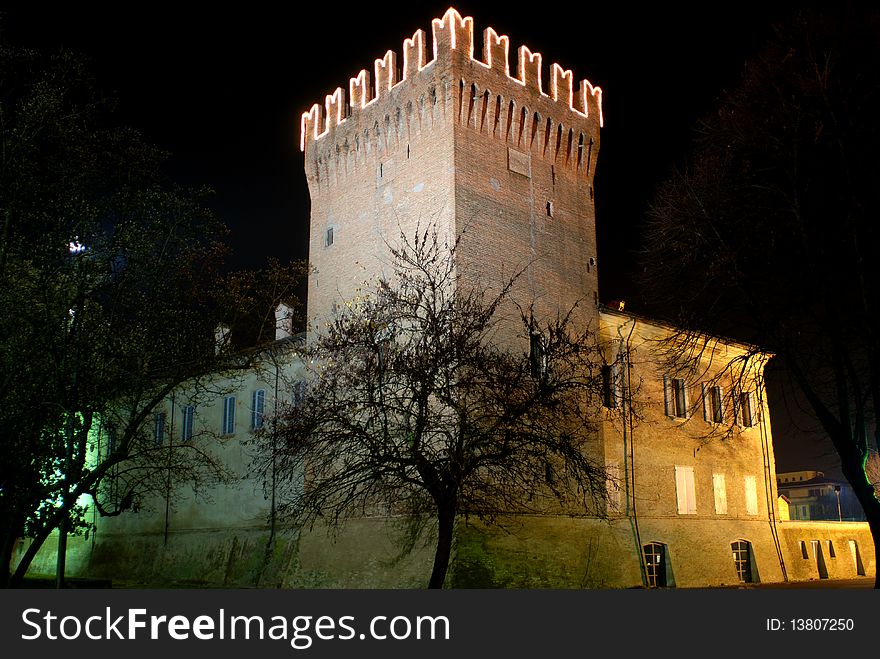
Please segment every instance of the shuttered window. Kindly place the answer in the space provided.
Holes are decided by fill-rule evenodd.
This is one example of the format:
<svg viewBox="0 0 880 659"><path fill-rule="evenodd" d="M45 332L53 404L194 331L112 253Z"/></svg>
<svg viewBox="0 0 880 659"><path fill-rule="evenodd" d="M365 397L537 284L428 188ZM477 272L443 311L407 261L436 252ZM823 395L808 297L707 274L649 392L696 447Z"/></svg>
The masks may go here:
<svg viewBox="0 0 880 659"><path fill-rule="evenodd" d="M745 476L744 479L745 492L746 512L749 515L758 515L758 503L756 481L755 476Z"/></svg>
<svg viewBox="0 0 880 659"><path fill-rule="evenodd" d="M727 504L725 474L713 474L713 483L715 510L716 514L722 515L727 514L728 510Z"/></svg>
<svg viewBox="0 0 880 659"><path fill-rule="evenodd" d="M264 420L265 394L266 393L264 389L259 389L254 391L252 395L251 416L251 429L256 430L262 428Z"/></svg>
<svg viewBox="0 0 880 659"><path fill-rule="evenodd" d="M235 430L235 410L236 400L235 396L228 396L224 398L223 415L223 420L221 430L221 434L226 435L234 434Z"/></svg>
<svg viewBox="0 0 880 659"><path fill-rule="evenodd" d="M694 471L692 466L675 466L675 472L677 503L677 509L679 514L696 514Z"/></svg>
<svg viewBox="0 0 880 659"><path fill-rule="evenodd" d="M182 421L181 438L184 441L189 441L193 438L193 434L195 410L195 406L191 405L187 405L183 407L182 413L183 417Z"/></svg>

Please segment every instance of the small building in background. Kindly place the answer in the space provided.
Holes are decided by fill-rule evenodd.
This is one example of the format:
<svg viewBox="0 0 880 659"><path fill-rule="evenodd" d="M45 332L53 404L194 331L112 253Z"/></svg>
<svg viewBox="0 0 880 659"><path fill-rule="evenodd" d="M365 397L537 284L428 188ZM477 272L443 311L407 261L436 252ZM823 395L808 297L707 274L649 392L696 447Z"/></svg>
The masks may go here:
<svg viewBox="0 0 880 659"><path fill-rule="evenodd" d="M827 478L822 471L810 470L777 473L778 492L788 498L791 519L806 521L814 520L829 521L865 521L864 513L856 498L852 488L848 483Z"/></svg>

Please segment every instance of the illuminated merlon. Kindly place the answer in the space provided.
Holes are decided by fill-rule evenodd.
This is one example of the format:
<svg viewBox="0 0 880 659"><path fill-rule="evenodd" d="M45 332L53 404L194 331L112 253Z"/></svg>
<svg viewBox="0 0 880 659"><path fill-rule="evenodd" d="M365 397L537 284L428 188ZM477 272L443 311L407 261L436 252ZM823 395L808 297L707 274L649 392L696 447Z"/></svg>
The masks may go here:
<svg viewBox="0 0 880 659"><path fill-rule="evenodd" d="M418 30L403 42L403 63L400 80L398 79L397 54L390 49L382 58L375 60L373 81L367 70L362 70L349 81L347 102L351 113L358 112L391 91L395 87L437 62L449 61L454 51L466 54L469 59L567 107L570 111L582 116L597 119L599 127L603 126L602 89L583 79L575 92L573 72L553 63L550 69L549 94L542 89L542 56L521 45L517 51L517 69L515 77L510 75L509 60L510 43L508 36L500 35L491 27L484 29L482 60L474 58L474 23L472 17L463 17L453 8L449 8L443 17L432 20L433 59L426 62L426 36L423 30ZM325 97L324 105L314 104L310 110L302 114L300 146L304 151L308 139L318 140L334 127L346 121L346 91L338 88Z"/></svg>

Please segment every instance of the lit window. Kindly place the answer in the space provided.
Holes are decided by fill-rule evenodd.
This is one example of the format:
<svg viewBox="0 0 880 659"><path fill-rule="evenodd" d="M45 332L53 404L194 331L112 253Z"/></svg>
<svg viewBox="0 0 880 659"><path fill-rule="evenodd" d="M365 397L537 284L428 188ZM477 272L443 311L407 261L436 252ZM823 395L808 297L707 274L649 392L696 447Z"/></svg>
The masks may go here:
<svg viewBox="0 0 880 659"><path fill-rule="evenodd" d="M265 394L266 393L264 389L258 389L253 392L252 397L252 401L251 428L255 430L262 428L264 420Z"/></svg>
<svg viewBox="0 0 880 659"><path fill-rule="evenodd" d="M643 553L647 585L650 588L658 588L667 586L666 556L666 546L660 543L652 542L643 546Z"/></svg>
<svg viewBox="0 0 880 659"><path fill-rule="evenodd" d="M221 434L226 435L232 435L235 431L235 410L236 400L235 396L228 396L224 398L223 417L223 421L221 430Z"/></svg>
<svg viewBox="0 0 880 659"><path fill-rule="evenodd" d="M185 405L182 410L183 414L181 436L182 441L189 441L193 439L193 434L195 410L195 406L191 405Z"/></svg>
<svg viewBox="0 0 880 659"><path fill-rule="evenodd" d="M735 567L740 581L744 583L748 583L752 582L751 555L750 542L743 540L737 540L731 545Z"/></svg>
<svg viewBox="0 0 880 659"><path fill-rule="evenodd" d="M675 466L676 496L677 494L677 510L679 514L696 514L695 492L694 471L692 466Z"/></svg>

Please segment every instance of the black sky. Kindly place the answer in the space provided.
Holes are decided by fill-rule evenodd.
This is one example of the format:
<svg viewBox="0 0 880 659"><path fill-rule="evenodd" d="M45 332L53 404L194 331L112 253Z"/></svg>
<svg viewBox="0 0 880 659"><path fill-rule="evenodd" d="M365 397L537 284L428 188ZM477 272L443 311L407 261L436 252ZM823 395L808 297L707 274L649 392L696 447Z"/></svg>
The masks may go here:
<svg viewBox="0 0 880 659"><path fill-rule="evenodd" d="M403 39L420 27L430 35L430 20L443 14L449 4L377 2L357 4L324 2L265 5L236 3L232 11L213 6L118 3L110 7L65 5L51 9L34 2L2 9L2 40L23 45L52 48L63 46L88 54L101 88L118 96L120 121L140 129L148 140L171 152L168 174L179 183L211 186L215 191L214 207L230 226L237 265L258 267L270 256L286 259L306 257L309 203L298 140L300 114L390 49L400 52ZM799 4L762 2L710 3L652 3L645 7L626 2L524 3L461 2L454 5L463 14L473 16L478 36L487 25L511 37L512 56L521 43L544 55L544 77L554 61L603 88L604 119L596 182L601 299L638 298L634 284L641 217L654 188L685 153L695 120L709 111L722 89L734 84L746 58L770 37L772 24L792 14ZM779 469L801 468L802 457L788 462L782 450Z"/></svg>

